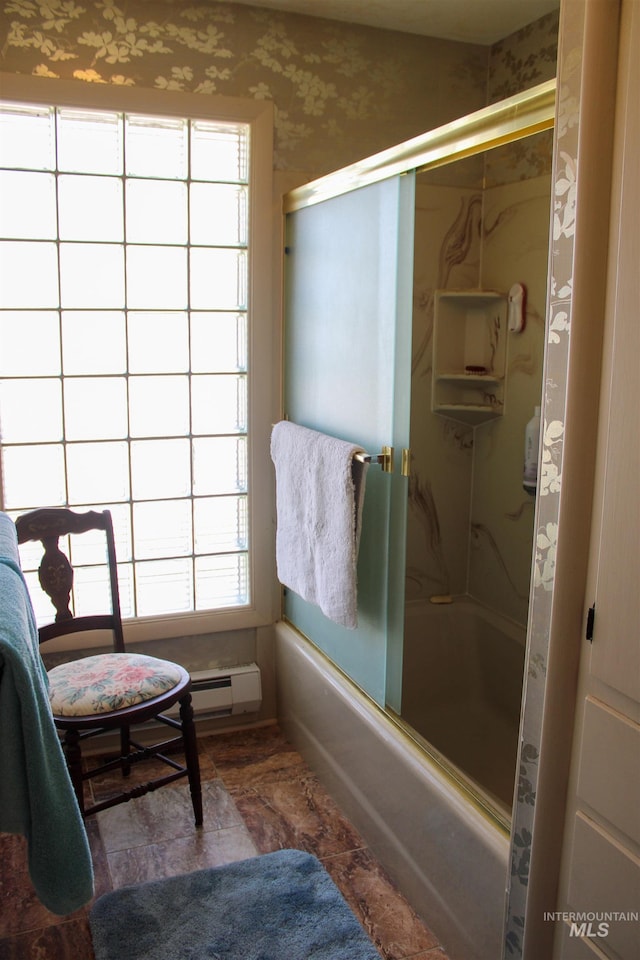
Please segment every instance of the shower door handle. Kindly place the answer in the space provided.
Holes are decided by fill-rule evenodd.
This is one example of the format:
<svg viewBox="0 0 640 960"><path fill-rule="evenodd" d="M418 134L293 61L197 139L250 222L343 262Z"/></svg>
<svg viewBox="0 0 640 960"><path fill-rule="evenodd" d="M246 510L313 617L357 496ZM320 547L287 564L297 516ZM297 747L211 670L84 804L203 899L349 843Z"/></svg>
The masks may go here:
<svg viewBox="0 0 640 960"><path fill-rule="evenodd" d="M393 447L383 446L380 454L376 456L359 452L354 454L354 459L362 463L369 464L377 464L381 466L382 472L393 473L394 451Z"/></svg>

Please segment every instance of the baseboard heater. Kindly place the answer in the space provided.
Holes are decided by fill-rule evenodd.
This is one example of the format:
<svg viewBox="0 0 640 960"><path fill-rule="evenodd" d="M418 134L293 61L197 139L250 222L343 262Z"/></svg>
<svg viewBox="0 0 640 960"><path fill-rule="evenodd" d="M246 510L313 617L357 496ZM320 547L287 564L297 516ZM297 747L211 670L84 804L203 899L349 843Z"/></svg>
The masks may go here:
<svg viewBox="0 0 640 960"><path fill-rule="evenodd" d="M260 668L254 663L235 667L191 672L192 686L191 690L194 712L198 717L207 716L228 716L259 711L262 700ZM171 716L179 714L179 705L175 705L172 709L166 712Z"/></svg>

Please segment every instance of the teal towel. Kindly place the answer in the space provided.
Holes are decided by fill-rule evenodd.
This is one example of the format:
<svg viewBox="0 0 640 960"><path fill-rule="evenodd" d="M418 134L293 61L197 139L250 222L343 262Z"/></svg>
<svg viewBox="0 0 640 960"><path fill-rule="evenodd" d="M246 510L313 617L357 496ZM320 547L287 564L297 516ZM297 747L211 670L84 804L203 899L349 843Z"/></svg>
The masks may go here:
<svg viewBox="0 0 640 960"><path fill-rule="evenodd" d="M49 910L59 915L71 913L87 903L93 896L93 869L86 831L73 789L49 704L47 677L39 654L37 630L28 591L19 565L15 526L7 515L0 514L0 831L25 835L28 845L29 872L37 895Z"/></svg>

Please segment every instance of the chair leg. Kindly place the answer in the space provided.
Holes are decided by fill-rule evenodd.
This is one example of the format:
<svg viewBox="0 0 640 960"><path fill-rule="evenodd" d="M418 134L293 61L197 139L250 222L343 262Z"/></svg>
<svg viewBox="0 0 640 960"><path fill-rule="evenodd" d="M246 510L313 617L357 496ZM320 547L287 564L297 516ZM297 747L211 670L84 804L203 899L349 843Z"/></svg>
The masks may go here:
<svg viewBox="0 0 640 960"><path fill-rule="evenodd" d="M120 729L120 754L122 759L121 764L121 768L123 777L128 777L131 770L131 765L127 758L130 752L130 727L127 725L123 725Z"/></svg>
<svg viewBox="0 0 640 960"><path fill-rule="evenodd" d="M82 771L82 758L79 733L75 730L67 729L64 735L63 747L69 773L81 814L84 816L84 797Z"/></svg>
<svg viewBox="0 0 640 960"><path fill-rule="evenodd" d="M193 713L191 693L187 693L180 701L180 715L186 764L188 772L188 776L196 828L203 825L203 811L201 783L197 742Z"/></svg>

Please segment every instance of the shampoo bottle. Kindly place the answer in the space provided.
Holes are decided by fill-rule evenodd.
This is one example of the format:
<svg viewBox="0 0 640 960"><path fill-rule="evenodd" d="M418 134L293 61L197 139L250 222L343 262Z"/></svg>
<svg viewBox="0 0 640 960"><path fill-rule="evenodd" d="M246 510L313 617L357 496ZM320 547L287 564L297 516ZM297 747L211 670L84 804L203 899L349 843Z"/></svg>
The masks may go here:
<svg viewBox="0 0 640 960"><path fill-rule="evenodd" d="M539 442L540 428L540 406L536 406L534 415L527 424L525 431L525 446L524 461L523 484L524 489L531 495L535 495L537 486Z"/></svg>

